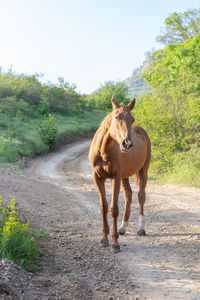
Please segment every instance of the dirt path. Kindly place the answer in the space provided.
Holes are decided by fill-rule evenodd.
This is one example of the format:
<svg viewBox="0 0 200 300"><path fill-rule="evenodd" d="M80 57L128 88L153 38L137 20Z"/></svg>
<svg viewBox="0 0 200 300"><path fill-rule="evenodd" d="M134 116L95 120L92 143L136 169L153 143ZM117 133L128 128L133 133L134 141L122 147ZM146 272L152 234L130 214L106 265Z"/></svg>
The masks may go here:
<svg viewBox="0 0 200 300"><path fill-rule="evenodd" d="M91 177L91 172L87 157L89 144L87 140L82 141L67 146L60 151L35 160L24 175L9 174L4 171L0 172L0 186L3 199L16 198L18 207L21 211L23 216L31 221L31 225L36 228L41 228L49 232L51 237L47 242L45 253L40 262L40 266L34 275L26 272L21 275L26 282L25 286L10 287L7 279L7 293L5 285L0 292L0 299L115 299L200 299L200 190L183 186L169 185L158 186L153 182L148 182L147 193L147 199L145 208L147 237L140 237L136 236L138 217L137 188L132 180L133 197L132 214L127 234L120 237L121 252L116 255L112 254L109 248L103 249L98 246L101 235L101 219L97 193ZM122 217L124 203L122 192L119 201L120 210L119 225ZM6 270L11 272L13 267L5 263L0 266L0 274ZM111 195L111 187L108 181L107 192L109 203ZM15 270L16 277L19 277L20 270Z"/></svg>

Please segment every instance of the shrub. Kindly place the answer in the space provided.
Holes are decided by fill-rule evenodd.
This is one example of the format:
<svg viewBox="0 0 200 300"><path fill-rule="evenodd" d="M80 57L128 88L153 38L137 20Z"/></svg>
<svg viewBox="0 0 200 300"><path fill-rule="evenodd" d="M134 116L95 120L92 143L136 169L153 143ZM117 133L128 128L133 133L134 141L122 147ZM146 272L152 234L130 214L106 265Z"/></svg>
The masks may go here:
<svg viewBox="0 0 200 300"><path fill-rule="evenodd" d="M43 115L44 116L48 116L49 114L50 109L50 105L48 100L47 98L43 98L40 105L39 109L39 113Z"/></svg>
<svg viewBox="0 0 200 300"><path fill-rule="evenodd" d="M14 139L8 136L8 137L1 136L0 139L0 161L2 162L6 161L9 162L16 162L18 155L18 151L17 147L19 142L17 139Z"/></svg>
<svg viewBox="0 0 200 300"><path fill-rule="evenodd" d="M102 107L109 111L112 108L111 99L113 95L115 99L119 104L121 103L128 104L130 100L128 96L128 88L124 82L117 82L117 83L110 81L108 81L90 96L88 98L89 101L93 106L95 102L97 106Z"/></svg>
<svg viewBox="0 0 200 300"><path fill-rule="evenodd" d="M6 208L2 208L0 199L0 259L6 258L22 266L23 268L28 269L31 263L35 261L38 256L39 252L39 248L37 244L38 234L32 230L29 229L29 221L25 224L21 223L19 217L18 219L18 214L15 210L15 199L12 199Z"/></svg>
<svg viewBox="0 0 200 300"><path fill-rule="evenodd" d="M52 115L50 113L47 118L43 121L38 123L38 125L37 130L40 137L43 142L51 148L55 143L56 136L57 130L56 125L56 121Z"/></svg>

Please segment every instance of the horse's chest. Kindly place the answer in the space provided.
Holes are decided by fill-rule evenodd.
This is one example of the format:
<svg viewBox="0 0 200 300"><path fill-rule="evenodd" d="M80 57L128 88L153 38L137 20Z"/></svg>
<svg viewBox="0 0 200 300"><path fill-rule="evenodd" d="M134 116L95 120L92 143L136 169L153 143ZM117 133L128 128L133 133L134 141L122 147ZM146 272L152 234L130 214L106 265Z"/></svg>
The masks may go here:
<svg viewBox="0 0 200 300"><path fill-rule="evenodd" d="M96 174L101 178L110 178L114 177L114 175L116 171L116 166L115 168L114 163L109 161L109 162L102 161L98 163L94 168Z"/></svg>

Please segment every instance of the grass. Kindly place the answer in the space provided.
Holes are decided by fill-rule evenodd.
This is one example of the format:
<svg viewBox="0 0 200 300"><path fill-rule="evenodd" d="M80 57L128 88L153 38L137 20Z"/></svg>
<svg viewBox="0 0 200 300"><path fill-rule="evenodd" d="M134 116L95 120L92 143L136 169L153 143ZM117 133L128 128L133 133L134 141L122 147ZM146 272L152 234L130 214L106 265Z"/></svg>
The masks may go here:
<svg viewBox="0 0 200 300"><path fill-rule="evenodd" d="M174 154L171 155L171 162L170 164L164 173L158 173L158 167L157 169L158 162L154 161L150 164L149 175L149 180L157 180L160 184L167 183L184 184L195 187L200 188L200 149L198 144L193 144L188 151Z"/></svg>
<svg viewBox="0 0 200 300"><path fill-rule="evenodd" d="M46 117L40 116L37 118L25 118L23 119L11 118L7 115L3 114L0 114L0 161L1 165L7 163L16 163L20 157L32 157L36 155L48 152L50 148L41 138L38 132L38 124ZM100 122L104 116L106 112L99 110L89 111L83 112L78 115L70 116L54 114L53 117L55 120L55 126L57 130L55 139L55 143L58 145L65 142L69 137L79 136L83 136L97 128Z"/></svg>
<svg viewBox="0 0 200 300"><path fill-rule="evenodd" d="M92 131L96 130L101 121L105 115L105 112L100 110L95 110L91 111L87 111L77 116L71 116L65 117L67 116L59 115L55 116L58 130L56 141L58 144L64 140L65 140L70 137L79 136L83 136Z"/></svg>
<svg viewBox="0 0 200 300"><path fill-rule="evenodd" d="M15 199L12 199L9 204L5 207L1 207L1 200L0 203L0 259L6 258L18 264L27 270L31 270L31 266L38 258L40 254L39 245L38 243L40 236L47 236L41 232L39 232L29 229L29 222L22 224L15 209Z"/></svg>
<svg viewBox="0 0 200 300"><path fill-rule="evenodd" d="M183 166L178 166L174 167L172 171L162 175L162 176L159 177L159 182L164 183L169 183L184 184L195 187L200 188L200 170L198 170L195 168L191 168L190 166L186 165L181 165Z"/></svg>

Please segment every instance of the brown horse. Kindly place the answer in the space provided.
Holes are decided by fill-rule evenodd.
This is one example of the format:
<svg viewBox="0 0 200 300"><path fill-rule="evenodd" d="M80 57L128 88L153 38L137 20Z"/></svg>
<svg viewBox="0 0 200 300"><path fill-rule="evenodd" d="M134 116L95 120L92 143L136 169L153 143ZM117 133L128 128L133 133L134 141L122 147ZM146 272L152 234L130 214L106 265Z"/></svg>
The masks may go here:
<svg viewBox="0 0 200 300"><path fill-rule="evenodd" d="M143 210L145 199L145 189L147 181L147 173L150 161L151 153L151 149L150 140L145 130L138 126L133 124L134 118L131 113L131 111L135 105L135 98L130 102L128 106L122 105L118 105L113 97L112 100L113 111L105 117L94 136L93 140L90 147L89 158L93 173L93 178L98 190L103 223L103 235L100 246L105 247L109 245L108 239L109 229L107 217L108 209L108 204L106 199L105 184L105 180L109 178L112 182L112 189L111 214L113 223L112 240L112 248L114 253L120 252L120 247L118 243L118 239L117 220L119 212L118 207L118 200L120 188L120 184L122 184L125 198L125 208L122 223L119 230L119 234L125 234L130 214L130 208L132 200L132 191L129 182L129 177L135 173L136 184L139 185L139 189L138 198L140 206L139 229L137 235L145 235L144 224L144 214Z"/></svg>

